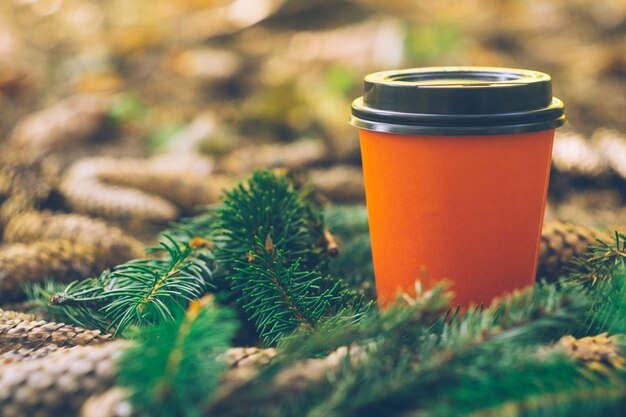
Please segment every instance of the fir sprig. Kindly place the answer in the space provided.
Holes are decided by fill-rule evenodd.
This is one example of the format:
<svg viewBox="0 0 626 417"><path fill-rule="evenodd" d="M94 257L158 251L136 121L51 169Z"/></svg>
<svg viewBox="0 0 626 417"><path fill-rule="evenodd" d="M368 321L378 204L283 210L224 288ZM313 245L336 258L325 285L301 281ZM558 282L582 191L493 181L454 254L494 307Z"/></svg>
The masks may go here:
<svg viewBox="0 0 626 417"><path fill-rule="evenodd" d="M252 254L250 262L240 263L229 278L232 282L232 288L241 291L242 295L240 301L243 309L248 313L249 319L254 321L261 336L268 345L273 345L283 336L302 326L312 332L322 317L336 313L343 299L341 281L336 281L330 288L325 288L324 278L311 271L301 271L299 259L290 265L285 265L284 250L270 250L258 240L256 253Z"/></svg>
<svg viewBox="0 0 626 417"><path fill-rule="evenodd" d="M125 351L119 363L119 382L130 389L130 399L139 415L160 417L183 416L199 416L201 407L211 399L211 395L219 385L219 377L227 364L218 358L228 348L237 326L232 313L226 309L219 309L206 297L191 303L185 316L172 321L167 321L155 326L143 328L134 336L134 345Z"/></svg>
<svg viewBox="0 0 626 417"><path fill-rule="evenodd" d="M49 297L49 302L52 310L60 309L63 315L69 318L72 323L88 328L98 329L108 331L110 322L101 310L105 303L102 295L105 290L106 277L110 272L107 270L103 272L99 278L91 278L81 281L75 281L65 286L65 288Z"/></svg>
<svg viewBox="0 0 626 417"><path fill-rule="evenodd" d="M83 325L66 313L64 308L50 303L50 298L56 294L63 291L66 287L66 284L56 282L52 280L47 280L43 282L26 283L24 286L24 293L28 302L34 310L43 314L47 318L59 322L72 322Z"/></svg>
<svg viewBox="0 0 626 417"><path fill-rule="evenodd" d="M344 281L351 288L362 293L369 299L373 299L375 295L374 277L367 212L365 205L344 205L342 206L330 206L325 209L324 214L325 223L332 233L336 235L339 242L339 254L329 261L329 266L330 275L343 277Z"/></svg>
<svg viewBox="0 0 626 417"><path fill-rule="evenodd" d="M581 329L580 335L595 335L604 332L611 334L626 334L626 267L620 265L613 268L613 270L608 276L601 280L591 287L581 283L575 288L584 293L592 300L592 304L585 317L586 328Z"/></svg>
<svg viewBox="0 0 626 417"><path fill-rule="evenodd" d="M626 267L626 235L615 230L614 238L612 242L607 242L602 240L598 240L598 245L589 248L590 254L573 259L570 265L567 269L567 277L570 282L594 284L610 276L615 267Z"/></svg>
<svg viewBox="0 0 626 417"><path fill-rule="evenodd" d="M224 205L216 210L218 221L216 225L217 230L222 232L216 239L217 246L216 251L220 265L229 270L233 270L243 260L247 260L250 254L256 250L258 240L264 243L267 241L277 251L283 250L284 261L289 264L299 260L302 269L311 270L318 269L324 257L323 232L318 218L309 207L304 195L298 192L286 178L265 169L253 173L252 177L246 182L225 193Z"/></svg>
<svg viewBox="0 0 626 417"><path fill-rule="evenodd" d="M63 307L66 314L81 324L101 328L106 323L104 330L114 329L117 335L123 333L128 327L136 325L145 326L172 320L185 309L188 302L202 296L211 286L212 273L205 260L199 258L201 249L196 249L187 244L181 244L166 236L159 246L167 255L160 259L142 259L130 261L102 274L99 278L69 284L63 292L57 294L51 299L52 303Z"/></svg>
<svg viewBox="0 0 626 417"><path fill-rule="evenodd" d="M332 316L343 308L354 307L359 304L359 298L350 296L344 289L341 281L326 277L323 272L327 258L321 214L308 203L304 193L295 189L287 179L272 172L262 170L254 173L249 181L226 193L223 206L216 210L217 218L216 227L220 234L215 237L216 259L232 289L238 293L240 305L257 327L259 334L268 345L273 345L282 337L300 328L313 330L323 318Z"/></svg>
<svg viewBox="0 0 626 417"><path fill-rule="evenodd" d="M111 326L120 331L133 324L153 324L174 319L176 312L184 309L188 302L197 298L207 291L212 273L205 263L192 256L193 249L187 244L181 248L178 243L166 236L166 240L160 243L162 247L169 255L163 259L151 259L135 260L114 268L105 280L113 284L101 296L109 302L101 309L111 320Z"/></svg>

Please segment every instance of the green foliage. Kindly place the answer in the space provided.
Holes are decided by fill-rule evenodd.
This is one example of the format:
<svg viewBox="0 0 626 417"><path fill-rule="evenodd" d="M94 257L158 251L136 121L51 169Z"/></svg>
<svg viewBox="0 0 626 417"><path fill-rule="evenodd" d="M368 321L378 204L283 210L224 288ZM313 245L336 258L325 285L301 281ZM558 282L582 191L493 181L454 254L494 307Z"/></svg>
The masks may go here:
<svg viewBox="0 0 626 417"><path fill-rule="evenodd" d="M246 263L250 255L256 253L258 240L275 251L285 251L284 260L288 265L300 259L301 268L309 270L318 268L322 260L325 249L323 245L323 231L317 217L302 193L297 192L286 178L265 170L255 172L245 184L241 183L232 190L226 192L223 207L217 209L218 220L216 228L223 233L215 239L217 245L216 254L221 266L230 271Z"/></svg>
<svg viewBox="0 0 626 417"><path fill-rule="evenodd" d="M322 277L310 271L301 271L297 260L289 266L285 266L284 257L284 250L275 251L266 251L264 246L258 241L257 246L259 254L255 253L250 263L242 267L236 268L233 274L228 277L234 290L239 290L242 294L240 301L243 309L248 313L249 319L254 321L260 334L268 345L273 345L283 336L302 326L311 332L323 317L332 315L344 305L341 289L341 282L337 281L329 288Z"/></svg>
<svg viewBox="0 0 626 417"><path fill-rule="evenodd" d="M612 242L598 241L599 245L591 247L588 254L575 258L570 264L567 275L562 281L563 286L577 290L586 294L593 302L585 318L586 326L583 334L597 334L603 332L608 332L612 334L626 333L626 235L616 231Z"/></svg>
<svg viewBox="0 0 626 417"><path fill-rule="evenodd" d="M216 227L222 234L215 237L217 261L220 267L229 272L224 275L239 296L240 305L257 327L259 334L267 344L273 345L282 337L302 327L312 331L324 317L332 316L344 308L353 307L360 302L343 290L343 282L324 277L322 270L327 258L321 216L305 198L307 194L296 190L288 180L269 171L257 171L245 185L241 184L226 194L223 206L216 210L218 220Z"/></svg>
<svg viewBox="0 0 626 417"><path fill-rule="evenodd" d="M216 298L226 305L236 304L256 326L258 334L269 345L276 344L280 338L302 327L311 331L321 322L345 309L356 313L363 305L362 298L346 290L342 282L327 275L328 255L321 210L308 199L309 188L297 189L285 178L268 171L256 171L247 183L239 185L227 193L222 204L207 210L204 214L178 222L167 233L161 246L148 251L163 257L133 260L104 273L99 277L72 283L52 298L53 304L62 308L64 314L78 324L122 333L131 326L147 326L171 320L190 302L210 290L216 292Z"/></svg>
<svg viewBox="0 0 626 417"><path fill-rule="evenodd" d="M50 299L56 294L63 291L66 287L66 284L56 282L52 280L48 280L41 282L25 283L23 288L28 302L33 310L41 313L51 320L58 322L77 322L72 316L67 315L65 309L60 306L51 304Z"/></svg>
<svg viewBox="0 0 626 417"><path fill-rule="evenodd" d="M442 402L453 403L456 399L449 394L457 388L462 398L471 398L475 394L461 391L463 384L468 383L468 388L476 387L470 377L493 379L488 369L500 370L539 345L552 341L565 334L576 324L576 318L586 304L580 298L561 295L556 292L549 296L549 302L534 303L529 291L513 294L506 300L482 311L475 310L442 326L434 326L431 331L419 333L409 332L403 334L400 330L405 326L395 326L397 330L378 336L376 343L366 346L363 358L355 363L347 361L341 369L330 396L314 406L309 415L318 416L338 416L387 415L429 410Z"/></svg>
<svg viewBox="0 0 626 417"><path fill-rule="evenodd" d="M408 30L406 38L405 49L408 56L414 61L422 63L433 63L445 56L458 50L463 40L458 27L455 22L444 19L440 19L432 25L412 25Z"/></svg>
<svg viewBox="0 0 626 417"><path fill-rule="evenodd" d="M329 273L333 276L341 276L350 288L363 294L368 299L374 299L375 293L374 276L366 206L360 205L328 206L324 212L325 224L336 237L339 243L339 254L329 261Z"/></svg>
<svg viewBox="0 0 626 417"><path fill-rule="evenodd" d="M119 124L134 120L143 118L148 112L146 105L137 93L126 93L121 95L115 100L113 102L108 112L109 117L114 121Z"/></svg>
<svg viewBox="0 0 626 417"><path fill-rule="evenodd" d="M363 206L331 208L324 213L309 201L307 190L298 190L285 178L268 171L256 171L250 180L227 192L223 203L199 216L178 223L155 253L165 257L132 261L92 279L73 283L52 298L66 316L86 325L124 332L135 327L138 343L127 351L121 363L121 383L130 388L133 405L144 415L173 416L219 415L240 416L252 415L330 417L381 415L427 417L478 416L595 416L618 415L626 403L626 367L587 363L569 356L553 344L564 335L586 336L602 333L626 334L626 263L624 235L617 234L614 244L603 243L575 262L569 276L557 284L539 284L534 288L515 292L485 308L479 307L464 311L450 307L451 295L441 285L413 298L404 295L388 308L378 310L344 288L344 284L330 276L346 275L351 286L362 292L372 278L366 212ZM278 345L279 356L250 381L208 405L224 367L215 356L225 350L235 331L233 316L194 300L210 289L217 299L235 301L267 345ZM314 372L298 384L284 383L287 376L311 364L311 358L323 362L332 359L322 373ZM330 261L324 219L339 242L340 256ZM31 288L33 299L46 298L52 287ZM612 339L623 355L626 346L623 339ZM186 317L182 310L192 301Z"/></svg>
<svg viewBox="0 0 626 417"><path fill-rule="evenodd" d="M130 389L130 401L141 416L165 417L176 416L199 416L202 406L210 400L212 394L219 385L219 378L226 365L219 357L228 348L237 326L232 313L226 309L217 309L213 303L205 298L191 303L186 315L180 317L173 321L166 321L158 325L144 328L135 335L133 346L125 350L118 367L120 384Z"/></svg>
<svg viewBox="0 0 626 417"><path fill-rule="evenodd" d="M415 343L420 343L420 335L429 334L435 331L450 319L451 310L449 306L452 296L445 286L440 285L418 298L401 298L384 310L372 307L363 309L357 312L344 311L327 320L319 326L315 333L311 334L302 332L283 338L278 347L283 356L293 359L301 359L322 356L337 349L342 346L353 344L385 343L391 341L406 348L408 344L415 348ZM389 340L385 341L390 335L394 336Z"/></svg>
<svg viewBox="0 0 626 417"><path fill-rule="evenodd" d="M430 400L426 400L421 407L406 414L408 416L471 416L475 417L566 416L595 416L614 415L620 409L626 396L626 374L618 372L608 379L600 373L585 368L558 350L539 353L533 349L521 349L515 346L494 347L487 343L474 353L479 354L473 362L454 370L455 382L444 387L442 383L447 381L431 381L447 391ZM457 365L457 363L449 363L447 369ZM486 353L490 353L489 360ZM441 401L445 397L447 401Z"/></svg>
<svg viewBox="0 0 626 417"><path fill-rule="evenodd" d="M150 131L146 138L146 144L149 150L153 151L162 149L166 147L175 136L178 133L184 128L184 125L180 123L168 123L153 129Z"/></svg>
<svg viewBox="0 0 626 417"><path fill-rule="evenodd" d="M113 330L120 335L130 326L146 326L173 320L175 316L184 310L188 302L202 296L211 286L212 272L205 261L200 257L205 249L194 249L188 244L182 245L166 236L160 245L160 249L166 252L168 256L158 259L141 259L130 261L102 274L99 278L70 283L63 292L53 296L52 303L63 307L66 314L82 325Z"/></svg>
<svg viewBox="0 0 626 417"><path fill-rule="evenodd" d="M103 272L99 278L89 278L82 281L75 281L69 284L62 290L49 297L50 304L51 308L57 309L61 309L63 315L69 318L69 322L79 325L86 328L93 328L108 331L110 322L101 310L104 303L102 295L105 291L105 285L109 270Z"/></svg>
<svg viewBox="0 0 626 417"><path fill-rule="evenodd" d="M218 402L212 410L217 415L242 416L251 414L282 416L455 416L459 415L562 416L576 415L575 410L585 410L596 415L599 409L616 411L625 394L624 371L616 369L614 375L608 376L573 360L549 345L562 336L585 326L584 317L592 301L587 293L559 288L555 285L541 285L534 293L529 289L515 293L485 309L476 308L461 315L449 309L450 296L441 286L415 299L403 298L386 310L369 310L356 318L341 314L329 319L312 334L298 333L281 340L277 360L250 383L232 395L232 402ZM326 378L313 378L303 387L289 395L282 395L287 387L276 382L311 357L322 357L342 346L349 348L337 365L325 369Z"/></svg>
<svg viewBox="0 0 626 417"><path fill-rule="evenodd" d="M325 82L332 92L348 97L351 96L357 86L359 86L360 81L352 69L343 65L331 65L325 73Z"/></svg>
<svg viewBox="0 0 626 417"><path fill-rule="evenodd" d="M594 301L586 316L586 325L584 332L592 335L604 332L611 334L626 334L626 267L622 266L614 267L614 271L590 288L585 286L580 286L579 290L587 294Z"/></svg>
<svg viewBox="0 0 626 417"><path fill-rule="evenodd" d="M626 235L616 231L613 242L598 241L599 245L590 247L590 255L578 257L572 260L571 265L568 269L568 281L572 282L594 284L610 276L615 267L626 267Z"/></svg>

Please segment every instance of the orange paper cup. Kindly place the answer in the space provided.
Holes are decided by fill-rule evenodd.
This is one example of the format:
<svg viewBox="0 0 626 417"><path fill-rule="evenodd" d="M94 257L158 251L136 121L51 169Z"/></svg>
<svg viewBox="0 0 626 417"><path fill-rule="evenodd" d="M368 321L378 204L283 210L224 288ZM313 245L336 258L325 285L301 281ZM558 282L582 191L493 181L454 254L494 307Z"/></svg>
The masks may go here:
<svg viewBox="0 0 626 417"><path fill-rule="evenodd" d="M445 67L382 72L366 76L364 96L354 101L351 123L359 128L376 285L379 301L383 306L395 298L399 292L415 293L416 281L422 282L422 289L427 290L440 279L451 281L456 302L464 307L477 303L489 303L494 297L534 283L543 217L547 193L554 129L565 122L562 101L552 97L550 76L539 72L501 68Z"/></svg>

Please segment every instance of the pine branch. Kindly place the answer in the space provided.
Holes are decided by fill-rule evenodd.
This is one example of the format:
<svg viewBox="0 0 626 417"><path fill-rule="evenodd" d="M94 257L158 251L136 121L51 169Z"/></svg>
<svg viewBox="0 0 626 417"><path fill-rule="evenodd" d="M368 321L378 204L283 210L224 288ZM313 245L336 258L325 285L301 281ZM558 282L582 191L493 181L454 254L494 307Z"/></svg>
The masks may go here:
<svg viewBox="0 0 626 417"><path fill-rule="evenodd" d="M165 235L160 247L168 255L161 259L142 259L130 261L102 274L99 278L70 284L64 291L54 296L51 300L53 304L64 307L64 312L82 325L92 324L100 328L106 322L105 330L115 329L116 334L121 334L130 326L144 326L172 320L183 311L189 301L198 298L211 287L212 272L202 258L203 249L196 249L187 244L182 245Z"/></svg>
<svg viewBox="0 0 626 417"><path fill-rule="evenodd" d="M52 280L46 280L42 282L26 283L23 287L24 293L26 296L27 301L34 311L39 312L47 318L57 322L77 322L67 315L66 315L63 308L59 306L50 303L50 298L56 294L64 290L67 286L67 284L59 283Z"/></svg>
<svg viewBox="0 0 626 417"><path fill-rule="evenodd" d="M626 387L620 384L612 385L603 384L598 381L583 383L578 381L578 386L555 392L543 392L527 398L507 401L500 405L468 414L468 417L530 417L535 416L540 417L544 416L559 417L604 417L619 414L626 406ZM553 368L553 372L563 372L563 366Z"/></svg>
<svg viewBox="0 0 626 417"><path fill-rule="evenodd" d="M366 298L371 299L375 298L375 290L371 246L366 209L364 205L347 205L343 206L328 206L323 214L327 226L332 233L336 235L339 247L338 255L329 262L329 273L334 276L344 277L344 282L352 289L364 294Z"/></svg>
<svg viewBox="0 0 626 417"><path fill-rule="evenodd" d="M216 238L218 259L222 267L227 270L233 270L237 265L237 261L248 259L248 253L256 251L257 240L270 243L276 251L283 250L286 263L290 264L299 259L303 270L313 270L319 268L324 257L323 232L313 210L307 206L304 195L297 192L286 178L276 175L270 171L262 170L254 172L246 184L240 184L232 190L225 193L224 206L217 209L218 221L216 227L224 233Z"/></svg>
<svg viewBox="0 0 626 417"><path fill-rule="evenodd" d="M446 326L441 334L414 335L421 340L408 349L404 349L402 339L387 335L369 349L364 359L355 364L348 362L341 367L341 372L332 388L332 394L314 407L308 416L392 415L421 410L425 412L440 401L450 401L449 393L461 387L470 377L478 375L482 378L490 378L503 371L522 355L527 354L531 350L564 334L577 323L576 317L584 310L584 299L575 295L550 295L550 303L533 303L528 291L512 295L508 300L483 311L475 311ZM493 365L491 373L480 368Z"/></svg>
<svg viewBox="0 0 626 417"><path fill-rule="evenodd" d="M620 265L615 267L608 273L604 279L598 281L590 287L583 281L574 281L574 287L583 293L592 300L591 306L585 317L585 327L578 332L581 335L595 335L604 332L611 334L622 334L626 333L626 267ZM566 283L572 286L572 281Z"/></svg>
<svg viewBox="0 0 626 417"><path fill-rule="evenodd" d="M604 335L575 340L572 336L563 337L555 347L546 347L512 359L512 363L499 364L504 355L494 356L492 360L478 365L470 376L464 378L460 388L449 393L449 397L457 399L444 404L434 404L425 415L440 416L511 416L590 416L615 415L626 402L626 371L624 364L624 342L622 338L608 338ZM496 371L490 367L502 369Z"/></svg>
<svg viewBox="0 0 626 417"><path fill-rule="evenodd" d="M256 171L248 182L227 193L222 207L216 210L217 217L216 228L221 233L214 238L217 261L226 279L237 294L240 305L257 327L259 334L269 346L300 327L312 331L321 320L334 314L344 308L355 308L360 305L359 297L352 296L343 289L343 282L326 277L323 272L328 256L321 213L306 200L306 193L297 191L287 179L268 171Z"/></svg>
<svg viewBox="0 0 626 417"><path fill-rule="evenodd" d="M606 242L602 240L598 240L598 245L590 247L590 254L573 259L570 265L567 269L567 281L577 283L587 283L592 285L610 276L615 267L626 267L626 235L615 230L615 236L612 243Z"/></svg>
<svg viewBox="0 0 626 417"><path fill-rule="evenodd" d="M447 402L429 402L423 410L405 414L409 416L434 416L441 417L450 416L494 417L549 416L553 417L602 415L603 412L615 413L626 398L625 373L618 371L612 372L609 378L599 372L588 369L560 352L541 353L531 350L521 350L508 346L518 354L513 356L500 349L494 351L490 360L474 363L464 369L457 369L457 384L449 388L446 394Z"/></svg>
<svg viewBox="0 0 626 417"><path fill-rule="evenodd" d="M109 328L109 321L101 311L105 303L102 297L101 297L105 289L105 279L110 271L106 271L98 278L91 278L81 281L75 281L66 286L64 289L49 296L48 300L52 309L56 310L60 310L63 315L69 319L69 322L88 328L106 330Z"/></svg>
<svg viewBox="0 0 626 417"><path fill-rule="evenodd" d="M313 334L297 333L280 341L278 356L272 365L264 369L256 379L232 395L232 402L224 400L210 408L212 413L227 412L233 416L244 416L256 411L267 415L290 416L294 415L319 416L404 415L413 411L426 414L438 404L446 404L450 390L460 389L459 398L472 398L472 392L463 397L463 387L472 388L471 377L497 378L519 360L535 353L538 346L554 340L579 325L578 319L587 306L586 297L577 293L563 293L555 285L539 288L534 299L530 290L516 293L486 309L475 309L462 316L449 308L449 294L439 287L417 299L404 298L384 311L370 310L355 318L348 315L335 316L319 326ZM305 386L287 388L284 381L292 367L304 366L299 360L326 354L342 346L355 354L348 354L331 368L326 368L320 377L312 377ZM538 369L533 375L541 381L541 373ZM512 389L512 380L506 382L506 389ZM288 389L289 395L281 395Z"/></svg>
<svg viewBox="0 0 626 417"><path fill-rule="evenodd" d="M261 336L269 346L275 344L279 338L301 327L312 332L322 318L336 313L342 306L341 282L337 280L331 288L324 288L323 278L311 271L301 271L299 261L285 267L284 250L270 251L258 241L257 250L250 262L238 262L233 274L227 278L232 281L232 288L241 292L242 296L239 300L243 308L255 323Z"/></svg>
<svg viewBox="0 0 626 417"><path fill-rule="evenodd" d="M226 351L235 332L236 324L230 311L217 308L208 297L191 302L186 315L174 321L165 322L156 326L143 328L135 337L136 344L126 350L119 363L119 382L131 390L130 400L141 415L160 417L183 416L198 416L200 408L211 399L211 395L218 386L220 374L226 368L226 364L217 358Z"/></svg>

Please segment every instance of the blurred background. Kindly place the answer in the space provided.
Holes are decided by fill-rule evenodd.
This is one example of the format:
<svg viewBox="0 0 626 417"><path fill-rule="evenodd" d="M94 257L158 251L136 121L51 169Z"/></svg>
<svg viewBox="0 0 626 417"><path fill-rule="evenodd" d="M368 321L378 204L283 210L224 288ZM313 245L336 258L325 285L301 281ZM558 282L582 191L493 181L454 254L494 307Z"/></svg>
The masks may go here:
<svg viewBox="0 0 626 417"><path fill-rule="evenodd" d="M379 70L419 66L468 65L521 67L552 74L555 95L564 100L570 124L558 132L547 217L601 228L626 225L626 66L626 0L469 0L465 1L347 0L4 0L0 1L0 153L13 174L0 191L5 220L25 206L75 212L112 219L132 229L138 217L160 224L192 211L188 194L175 201L173 210L161 207L161 214L128 211L130 206L156 207L154 201L136 203L132 189L166 198L174 193L158 186L179 188L200 177L208 178L219 188L261 166L285 167L313 182L323 196L334 202L363 202L357 131L348 125L351 100L360 95L363 75ZM209 203L216 198L215 194L197 199L191 203ZM188 192L193 195L207 191L196 185ZM157 171L169 173L168 180L161 180ZM145 178L134 182L127 177Z"/></svg>

